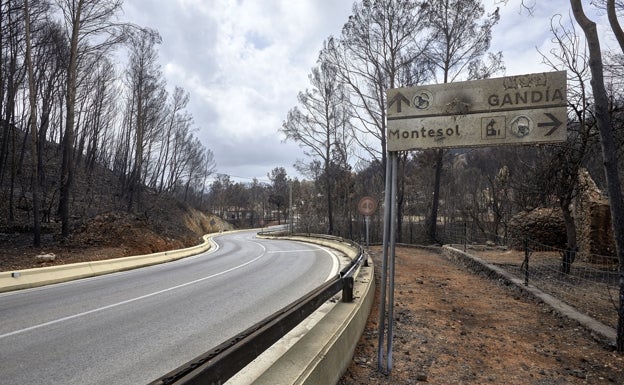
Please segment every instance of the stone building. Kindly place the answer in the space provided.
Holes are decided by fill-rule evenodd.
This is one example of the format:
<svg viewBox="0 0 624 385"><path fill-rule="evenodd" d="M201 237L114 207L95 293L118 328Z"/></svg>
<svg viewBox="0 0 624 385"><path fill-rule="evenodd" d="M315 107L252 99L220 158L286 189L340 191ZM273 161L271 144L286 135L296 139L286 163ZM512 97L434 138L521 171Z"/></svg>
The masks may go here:
<svg viewBox="0 0 624 385"><path fill-rule="evenodd" d="M584 259L588 259L588 255L615 256L615 247L611 222L609 199L604 196L591 177L587 170L583 169L579 171L578 191L574 201L573 213L576 227L579 256ZM590 262L598 262L594 256Z"/></svg>

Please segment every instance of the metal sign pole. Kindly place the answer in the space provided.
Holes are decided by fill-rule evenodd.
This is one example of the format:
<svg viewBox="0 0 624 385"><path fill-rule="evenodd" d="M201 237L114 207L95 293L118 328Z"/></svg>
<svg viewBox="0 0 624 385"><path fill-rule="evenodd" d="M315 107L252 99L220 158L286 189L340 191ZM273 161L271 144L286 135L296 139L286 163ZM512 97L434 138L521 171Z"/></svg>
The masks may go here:
<svg viewBox="0 0 624 385"><path fill-rule="evenodd" d="M370 243L369 242L369 234L370 220L370 216L366 215L368 216L365 216L366 237L366 249L368 252Z"/></svg>
<svg viewBox="0 0 624 385"><path fill-rule="evenodd" d="M392 179L391 214L390 231L389 266L389 278L388 313L388 323L387 346L387 372L390 373L392 369L393 327L394 322L394 299L395 265L396 231L397 233L397 177L398 159L397 152L390 152L390 158L392 170Z"/></svg>
<svg viewBox="0 0 624 385"><path fill-rule="evenodd" d="M397 167L398 157L396 152L390 152L388 155L386 169L386 185L384 201L384 222L383 245L382 272L380 294L380 307L379 322L378 345L378 371L384 372L384 342L386 343L386 365L387 373L391 372L392 366L393 313L394 291L394 266L396 239L396 211ZM388 330L387 341L385 341L386 334L386 321ZM386 298L389 289L389 299Z"/></svg>
<svg viewBox="0 0 624 385"><path fill-rule="evenodd" d="M378 354L377 359L378 367L378 371L383 372L385 332L386 316L386 300L387 278L388 250L390 231L391 203L392 189L392 171L391 162L387 158L386 163L385 192L384 201L384 219L383 223L384 227L383 233L382 260L380 296L379 324L378 337Z"/></svg>

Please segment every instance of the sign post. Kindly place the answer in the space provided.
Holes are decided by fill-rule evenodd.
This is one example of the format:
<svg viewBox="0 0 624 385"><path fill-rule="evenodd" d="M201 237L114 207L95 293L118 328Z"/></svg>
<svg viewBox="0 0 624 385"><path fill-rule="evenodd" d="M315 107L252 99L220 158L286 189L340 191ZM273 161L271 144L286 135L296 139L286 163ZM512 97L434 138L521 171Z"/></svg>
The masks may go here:
<svg viewBox="0 0 624 385"><path fill-rule="evenodd" d="M552 143L565 141L567 136L567 120L566 71L558 71L453 83L393 89L387 91L387 156L384 219L383 252L380 297L380 314L378 348L378 370L383 373L384 337L387 322L386 365L387 374L392 370L393 312L394 298L394 269L396 230L397 152L418 149L428 149Z"/></svg>
<svg viewBox="0 0 624 385"><path fill-rule="evenodd" d="M369 196L364 196L366 197L361 198L358 204L358 212L365 217L366 235L366 247L368 251L369 245L369 234L370 216L376 212L377 208L377 201L373 198Z"/></svg>
<svg viewBox="0 0 624 385"><path fill-rule="evenodd" d="M378 342L378 371L383 372L383 361L384 353L383 348L386 329L386 319L388 329L386 345L387 371L389 373L392 367L393 319L394 287L394 278L396 230L396 204L397 178L396 174L398 162L398 151L388 153L386 165L384 209L384 222L382 253L382 264L380 298L379 325ZM389 299L386 302L387 290ZM386 312L386 304L388 309Z"/></svg>

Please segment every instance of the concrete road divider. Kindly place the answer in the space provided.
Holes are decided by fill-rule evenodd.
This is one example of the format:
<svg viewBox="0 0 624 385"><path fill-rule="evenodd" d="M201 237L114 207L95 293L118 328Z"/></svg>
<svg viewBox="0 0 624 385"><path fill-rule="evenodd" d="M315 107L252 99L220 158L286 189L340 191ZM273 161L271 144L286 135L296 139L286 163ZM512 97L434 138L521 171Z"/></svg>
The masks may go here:
<svg viewBox="0 0 624 385"><path fill-rule="evenodd" d="M95 261L28 269L0 272L0 292L4 292L47 285L77 279L95 276L152 265L168 262L194 255L207 251L212 247L213 242L211 238L214 234L208 234L203 237L204 242L199 245L183 249L105 260Z"/></svg>
<svg viewBox="0 0 624 385"><path fill-rule="evenodd" d="M375 288L373 263L367 266L361 265L354 276L353 302L337 302L333 308L317 323L284 352L275 357L259 357L257 366L261 366L261 361L269 360L273 363L259 374L253 367L257 362L252 362L243 371L226 383L226 385L252 385L294 384L301 385L336 384L351 362L355 348L363 332L373 304ZM358 256L358 249L349 243L336 240L303 236L284 236L277 238L313 243L337 250L347 255L351 260Z"/></svg>
<svg viewBox="0 0 624 385"><path fill-rule="evenodd" d="M372 307L374 296L374 284L373 269L372 265L368 267L361 267L355 282L354 293L354 303L338 302L334 308L326 315L293 346L284 354L276 360L272 366L253 381L249 382L242 381L236 384L250 383L256 385L289 384L307 385L326 384L336 384L351 362L355 348L362 334Z"/></svg>

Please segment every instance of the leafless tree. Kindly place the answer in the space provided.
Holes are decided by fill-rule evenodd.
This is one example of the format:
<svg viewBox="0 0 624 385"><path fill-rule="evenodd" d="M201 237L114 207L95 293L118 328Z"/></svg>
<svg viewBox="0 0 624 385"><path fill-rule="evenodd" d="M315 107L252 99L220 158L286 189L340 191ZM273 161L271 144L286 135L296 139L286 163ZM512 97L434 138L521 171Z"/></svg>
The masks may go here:
<svg viewBox="0 0 624 385"><path fill-rule="evenodd" d="M328 60L335 64L342 82L348 85L351 95L352 111L354 115L354 126L360 132L354 136L363 151L371 158L380 160L385 170L386 158L386 91L390 88L416 85L424 80L424 53L427 48L427 37L423 32L423 14L420 1L378 0L356 2L348 22L344 25L340 39L329 39L326 52ZM371 139L378 144L370 143Z"/></svg>
<svg viewBox="0 0 624 385"><path fill-rule="evenodd" d="M586 48L576 31L573 24L565 25L560 15L555 15L551 21L551 30L553 34L553 41L556 45L548 55L541 53L545 63L555 70L566 69L568 76L567 96L569 109L572 113L570 122L568 126L568 137L566 143L546 147L544 151L546 155L543 164L548 166L541 168L541 177L537 180L544 180L543 188L557 196L566 227L568 253L573 253L577 246L576 228L571 209L571 205L577 192L579 170L584 167L596 141L596 133L588 89L587 80L589 76L589 69Z"/></svg>
<svg viewBox="0 0 624 385"><path fill-rule="evenodd" d="M427 77L426 51L429 43L429 36L425 30L423 8L427 2L412 0L375 0L356 2L353 7L352 15L344 26L339 40L330 39L327 51L330 61L336 64L341 80L348 86L354 119L353 123L356 131L354 138L364 155L362 158L372 158L380 161L385 176L387 151L386 124L386 112L387 106L386 91L391 88L413 86L424 82ZM403 189L398 190L398 224L401 228L403 204ZM403 185L402 179L404 167L400 166L399 186ZM403 163L408 156L402 153L398 160ZM400 241L401 233L397 235Z"/></svg>
<svg viewBox="0 0 624 385"><path fill-rule="evenodd" d="M58 140L56 134L62 125L57 117L63 114L59 111L63 108L63 92L61 87L64 82L65 73L63 69L68 58L68 42L60 24L43 17L38 26L33 32L33 38L35 42L33 46L33 59L35 71L39 125L38 129L37 152L38 172L41 188L41 198L42 208L45 212L45 218L49 220L52 207L55 203L48 195L55 196L60 181L56 178L48 178L47 172L56 170L48 170L45 163L46 143Z"/></svg>
<svg viewBox="0 0 624 385"><path fill-rule="evenodd" d="M118 112L116 101L119 90L115 83L116 75L113 64L110 60L104 58L96 63L92 68L91 96L88 104L86 124L82 127L82 137L79 142L78 151L79 155L84 153L85 163L85 168L89 173L93 172L96 164L100 159L100 154L106 145L106 140L110 135L114 128L116 115Z"/></svg>
<svg viewBox="0 0 624 385"><path fill-rule="evenodd" d="M2 134L0 138L0 185L4 185L5 176L9 176L8 207L8 215L9 221L13 221L15 217L14 207L15 183L17 172L17 146L16 107L19 90L22 84L26 72L23 64L24 38L23 28L24 24L23 17L23 5L21 1L14 0L0 2L0 35L2 39L0 46L1 53L0 57L3 62L0 66L0 90L2 97L0 101L4 114L0 123L2 127Z"/></svg>
<svg viewBox="0 0 624 385"><path fill-rule="evenodd" d="M289 111L287 118L280 130L285 136L286 140L292 140L300 144L307 156L320 159L322 163L327 215L327 234L334 234L333 189L333 183L336 177L331 171L332 156L337 148L348 148L352 138L349 134L352 130L349 119L347 94L344 86L339 80L336 66L326 60L326 56L321 52L318 66L312 69L309 79L311 88L299 93L298 98L298 105Z"/></svg>
<svg viewBox="0 0 624 385"><path fill-rule="evenodd" d="M499 60L503 57L499 54L489 56L494 62L489 65L482 65L482 59L490 47L492 29L499 19L498 9L493 13L486 16L481 0L437 0L427 2L423 8L427 18L425 24L432 34L433 38L429 48L426 53L432 73L442 83L452 82L465 75L482 76L486 77L503 68ZM435 163L434 186L431 209L427 223L427 231L430 241L436 241L437 224L440 190L444 153L444 149L438 149Z"/></svg>
<svg viewBox="0 0 624 385"><path fill-rule="evenodd" d="M69 236L70 226L70 194L73 186L74 164L73 160L76 111L76 98L79 74L79 66L85 55L105 51L125 39L121 25L115 23L114 18L117 13L121 11L122 0L56 0L56 3L63 15L64 26L70 39L69 59L66 66L66 117L62 148L61 192L59 206L59 212L62 223L61 236L65 239Z"/></svg>
<svg viewBox="0 0 624 385"><path fill-rule="evenodd" d="M156 168L152 176L153 180L150 184L153 188L157 188L161 193L165 187L165 182L168 170L170 170L169 163L172 158L172 138L175 137L174 133L190 124L191 118L189 114L184 111L190 99L190 95L180 87L175 87L172 97L167 109L166 118L161 149L156 164Z"/></svg>
<svg viewBox="0 0 624 385"><path fill-rule="evenodd" d="M619 261L619 277L620 281L619 300L619 314L617 328L617 350L624 353L624 205L616 155L614 132L610 119L609 108L609 100L605 86L603 62L599 36L597 30L596 23L587 17L580 0L570 0L573 14L576 21L584 32L588 47L589 57L589 66L591 73L591 83L595 104L595 117L600 136L607 187L609 197L616 251ZM610 17L611 27L617 36L622 32L616 17ZM610 14L614 14L615 0L608 0L607 7L611 9Z"/></svg>
<svg viewBox="0 0 624 385"><path fill-rule="evenodd" d="M212 150L208 149L204 149L203 155L201 159L201 167L198 174L197 173L196 184L197 194L199 195L198 200L198 204L201 208L203 198L207 183L208 178L215 173L216 169L216 164Z"/></svg>
<svg viewBox="0 0 624 385"><path fill-rule="evenodd" d="M129 175L123 188L128 202L127 206L128 212L132 210L135 200L140 203L140 195L141 185L146 177L145 169L149 160L151 146L161 132L162 113L166 102L166 92L164 86L164 81L157 59L157 53L155 46L160 43L160 37L155 31L143 30L135 34L131 40L131 53L129 67L127 71L127 81L130 95L126 113L128 117L127 121L132 130L130 134L134 147L133 152L125 155L131 157Z"/></svg>
<svg viewBox="0 0 624 385"><path fill-rule="evenodd" d="M28 0L24 0L23 10L24 12L25 40L26 46L25 58L28 75L29 100L30 114L29 120L31 144L30 148L31 164L31 182L32 196L33 218L33 243L35 247L41 246L41 236L39 192L39 183L37 161L37 106L36 93L34 74L34 67L32 57L31 22L30 21L30 9Z"/></svg>

